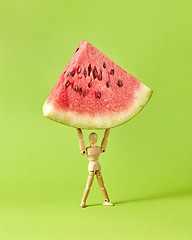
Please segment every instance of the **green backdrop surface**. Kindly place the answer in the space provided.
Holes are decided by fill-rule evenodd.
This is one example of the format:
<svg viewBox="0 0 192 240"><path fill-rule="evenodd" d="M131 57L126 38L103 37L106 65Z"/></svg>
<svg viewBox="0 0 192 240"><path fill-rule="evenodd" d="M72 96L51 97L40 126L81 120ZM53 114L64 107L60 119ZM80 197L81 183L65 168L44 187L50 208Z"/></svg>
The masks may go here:
<svg viewBox="0 0 192 240"><path fill-rule="evenodd" d="M9 1L1 0L0 5L0 106L1 112L0 129L0 239L6 240L71 239L126 239L139 240L178 239L187 240L192 238L192 152L191 130L192 116L191 106L192 26L191 12L192 2L187 0L167 0L157 1L151 0L87 1L69 1L21 0ZM104 180L112 202L116 203L115 207L107 208L101 205L103 200L98 186L95 180L87 202L89 206L83 210L79 206L88 174L87 169L88 161L85 156L80 155L77 135L75 129L58 124L43 117L41 109L44 102L73 53L81 40L87 40L154 91L152 98L140 114L127 123L111 130L107 151L100 158ZM84 131L87 145L90 131ZM97 131L100 142L104 131Z"/></svg>

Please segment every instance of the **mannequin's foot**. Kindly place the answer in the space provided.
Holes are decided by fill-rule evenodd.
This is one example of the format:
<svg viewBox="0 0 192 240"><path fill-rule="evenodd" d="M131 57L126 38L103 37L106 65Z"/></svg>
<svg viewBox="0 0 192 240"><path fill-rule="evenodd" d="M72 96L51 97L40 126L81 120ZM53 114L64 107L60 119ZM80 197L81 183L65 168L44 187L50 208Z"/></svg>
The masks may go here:
<svg viewBox="0 0 192 240"><path fill-rule="evenodd" d="M103 204L103 205L108 206L114 206L114 204L108 201L105 201Z"/></svg>
<svg viewBox="0 0 192 240"><path fill-rule="evenodd" d="M86 207L86 204L84 200L83 199L80 205L82 208Z"/></svg>

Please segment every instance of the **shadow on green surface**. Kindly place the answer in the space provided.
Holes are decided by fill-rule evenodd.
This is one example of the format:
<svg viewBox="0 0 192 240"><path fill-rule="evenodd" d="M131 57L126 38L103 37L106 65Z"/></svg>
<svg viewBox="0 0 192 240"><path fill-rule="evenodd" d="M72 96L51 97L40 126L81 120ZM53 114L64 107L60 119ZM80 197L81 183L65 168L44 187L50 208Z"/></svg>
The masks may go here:
<svg viewBox="0 0 192 240"><path fill-rule="evenodd" d="M189 190L189 191L173 193L169 193L153 196L149 196L138 198L121 200L119 201L112 201L114 205L118 205L123 204L139 202L154 200L164 199L168 198L172 198L186 196L191 196L192 194L191 190ZM89 204L86 206L86 208L89 207L103 206L101 201L101 203Z"/></svg>
<svg viewBox="0 0 192 240"><path fill-rule="evenodd" d="M190 190L183 192L167 193L162 194L154 196L141 197L141 198L130 199L124 200L114 202L113 201L114 205L118 205L123 204L136 202L145 201L156 200L169 198L173 198L183 196L187 196L187 195L191 196L192 194L191 190Z"/></svg>
<svg viewBox="0 0 192 240"><path fill-rule="evenodd" d="M157 200L161 199L172 198L183 196L187 196L187 195L191 196L192 195L192 191L191 190L188 190L181 192L165 193L157 195L152 196L148 196L139 198L128 199L117 201L112 201L114 205L118 205L122 204L133 203L143 201ZM87 207L103 206L102 205L102 203L97 203L93 204L88 204Z"/></svg>
<svg viewBox="0 0 192 240"><path fill-rule="evenodd" d="M143 201L151 200L156 199L163 198L161 197L155 196L157 197L150 197L142 198L134 199L130 199L118 201L112 201L115 207L116 204L117 205L129 203ZM88 207L103 206L102 204L103 203L98 203L94 204L90 204L85 207Z"/></svg>

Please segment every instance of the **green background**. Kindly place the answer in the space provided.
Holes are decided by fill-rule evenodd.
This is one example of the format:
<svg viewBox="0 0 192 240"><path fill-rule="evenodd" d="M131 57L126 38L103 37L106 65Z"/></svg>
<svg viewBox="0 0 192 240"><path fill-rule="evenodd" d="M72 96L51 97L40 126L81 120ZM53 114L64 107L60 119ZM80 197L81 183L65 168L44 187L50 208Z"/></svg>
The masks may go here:
<svg viewBox="0 0 192 240"><path fill-rule="evenodd" d="M191 0L136 0L60 1L38 0L28 1L16 0L0 0L0 106L1 112L0 127L0 240L19 240L102 239L163 240L192 239L192 155L191 126L192 120L191 101L192 31L191 17L192 5ZM112 202L116 203L114 208L101 206L103 199L96 181L94 183L87 201L88 207L82 210L79 206L88 174L87 169L88 161L85 156L80 155L77 135L75 129L58 124L43 117L41 109L44 102L73 53L81 40L87 40L154 91L152 98L139 115L129 122L111 130L107 151L100 158L104 180ZM85 131L86 144L88 144L88 135L91 131ZM100 143L104 131L98 131Z"/></svg>

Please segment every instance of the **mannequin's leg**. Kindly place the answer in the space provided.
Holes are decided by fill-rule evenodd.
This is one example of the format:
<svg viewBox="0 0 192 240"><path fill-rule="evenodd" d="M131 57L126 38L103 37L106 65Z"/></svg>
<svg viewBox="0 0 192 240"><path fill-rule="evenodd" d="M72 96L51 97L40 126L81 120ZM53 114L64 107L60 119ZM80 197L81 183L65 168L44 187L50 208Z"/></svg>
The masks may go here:
<svg viewBox="0 0 192 240"><path fill-rule="evenodd" d="M79 205L82 207L86 207L86 200L88 196L90 189L91 186L93 182L94 178L94 171L90 171L89 174L86 185L86 188L85 188L81 204Z"/></svg>
<svg viewBox="0 0 192 240"><path fill-rule="evenodd" d="M97 171L96 172L97 180L99 185L101 189L101 191L105 200L105 203L104 201L103 205L112 206L114 205L109 201L109 199L105 186L104 188L104 184L102 176L100 170L99 170Z"/></svg>

